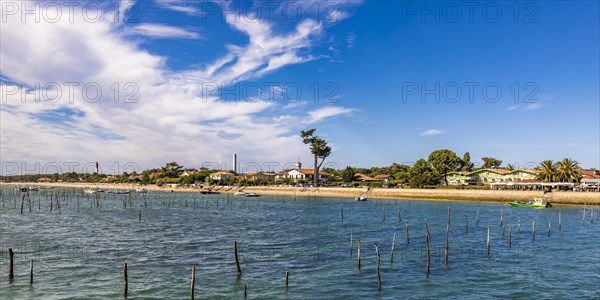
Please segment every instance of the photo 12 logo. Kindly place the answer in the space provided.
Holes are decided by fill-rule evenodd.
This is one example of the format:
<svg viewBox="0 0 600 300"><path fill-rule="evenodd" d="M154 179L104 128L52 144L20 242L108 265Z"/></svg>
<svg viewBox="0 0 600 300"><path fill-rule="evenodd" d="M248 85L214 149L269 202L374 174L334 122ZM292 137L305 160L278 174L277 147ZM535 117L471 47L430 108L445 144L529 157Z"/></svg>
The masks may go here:
<svg viewBox="0 0 600 300"><path fill-rule="evenodd" d="M401 18L402 22L420 21L422 23L432 22L437 23L453 23L464 22L473 23L477 22L494 23L498 23L504 19L517 23L539 23L538 18L539 6L536 2L508 1L497 2L493 1L466 1L462 2L448 1L403 1L401 7Z"/></svg>
<svg viewBox="0 0 600 300"><path fill-rule="evenodd" d="M448 82L444 83L438 82L402 82L401 87L401 91L402 103L413 102L418 101L422 103L432 102L437 103L443 102L452 103L457 103L463 101L467 101L473 103L478 100L483 100L488 103L496 103L502 100L504 94L510 97L514 103L539 103L537 96L539 89L538 83L532 82L527 82L523 83L517 82L504 86L496 82L473 82Z"/></svg>
<svg viewBox="0 0 600 300"><path fill-rule="evenodd" d="M206 103L212 98L217 98L221 101L246 102L252 102L263 101L274 102L295 103L304 100L310 99L316 103L338 103L340 99L338 95L339 91L339 85L332 81L322 83L320 82L313 82L307 86L294 81L284 82L277 82L273 81L265 82L257 82L249 81L233 83L213 82L209 82L198 80L189 81L189 77L187 83L191 82L198 85L201 89L202 101Z"/></svg>
<svg viewBox="0 0 600 300"><path fill-rule="evenodd" d="M0 98L2 103L20 103L34 102L57 103L73 103L80 100L90 103L97 103L103 101L111 101L115 103L138 103L140 98L138 84L134 82L125 82L127 83L114 82L109 85L102 85L96 82L48 82L46 83L36 82L32 84L20 83L5 83L0 86Z"/></svg>
<svg viewBox="0 0 600 300"><path fill-rule="evenodd" d="M95 23L103 20L118 23L137 23L136 16L139 10L139 7L134 0L115 1L27 1L23 0L19 1L4 1L0 1L1 17L1 23L16 22L56 23L61 22L65 22L73 23L79 20L90 23Z"/></svg>

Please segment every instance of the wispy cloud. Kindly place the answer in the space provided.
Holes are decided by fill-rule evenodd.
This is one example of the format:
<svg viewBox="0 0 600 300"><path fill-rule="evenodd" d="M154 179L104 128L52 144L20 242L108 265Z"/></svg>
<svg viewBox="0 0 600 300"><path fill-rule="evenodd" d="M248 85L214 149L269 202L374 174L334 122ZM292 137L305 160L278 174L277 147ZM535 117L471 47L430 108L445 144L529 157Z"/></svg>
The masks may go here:
<svg viewBox="0 0 600 300"><path fill-rule="evenodd" d="M539 102L524 104L526 105L516 105L510 106L506 109L509 111L523 111L523 112L535 110L539 109L545 106L547 103L543 101L537 101Z"/></svg>
<svg viewBox="0 0 600 300"><path fill-rule="evenodd" d="M442 130L436 129L429 129L424 131L421 134L421 136L426 136L439 135L444 134L447 132Z"/></svg>
<svg viewBox="0 0 600 300"><path fill-rule="evenodd" d="M329 106L308 112L309 117L308 124L315 123L323 120L330 117L352 113L355 110L348 108L336 106Z"/></svg>
<svg viewBox="0 0 600 300"><path fill-rule="evenodd" d="M184 39L199 39L203 37L200 34L180 28L176 27L158 24L143 23L132 28L130 31L134 34L157 38Z"/></svg>
<svg viewBox="0 0 600 300"><path fill-rule="evenodd" d="M186 4L186 1L178 0L157 0L156 3L160 6L167 9L192 15L198 15L201 11L196 7L189 5Z"/></svg>

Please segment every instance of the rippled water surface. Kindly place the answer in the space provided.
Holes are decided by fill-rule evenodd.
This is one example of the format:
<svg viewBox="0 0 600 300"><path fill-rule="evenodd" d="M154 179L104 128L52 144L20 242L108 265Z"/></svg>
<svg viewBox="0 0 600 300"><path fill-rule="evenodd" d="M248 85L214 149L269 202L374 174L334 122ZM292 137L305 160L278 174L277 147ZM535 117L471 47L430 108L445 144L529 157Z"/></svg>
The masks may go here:
<svg viewBox="0 0 600 300"><path fill-rule="evenodd" d="M30 199L5 188L0 213L0 299L7 299L114 299L123 298L123 264L128 263L129 290L128 299L189 299L192 264L196 266L196 297L217 299L243 298L246 285L248 298L332 299L415 298L511 298L598 299L600 295L600 227L596 208L585 208L572 206L556 206L550 209L512 208L504 204L413 200L371 200L359 203L349 199L269 196L250 198L222 195L203 195L187 193L152 193L144 195L83 195L80 190L44 190L30 193ZM425 230L426 221L430 232L431 268L429 278L425 276L426 261ZM451 213L449 235L449 265L444 264L445 234L449 206ZM15 251L15 278L10 282L8 278L8 247ZM381 290L377 286L375 242L379 245L381 253ZM238 280L233 255L233 240L237 241L242 274ZM34 260L34 285L29 287L29 259ZM486 245L488 224L491 232L491 252L488 258ZM361 241L361 270L357 263L357 242ZM394 259L391 259L392 238L396 233ZM285 271L289 271L289 287L285 287ZM535 236L532 242L532 224L535 220ZM405 239L407 221L410 240ZM352 256L350 250L350 235L353 239ZM60 210L56 203L56 194L60 198ZM509 229L513 245L509 249Z"/></svg>

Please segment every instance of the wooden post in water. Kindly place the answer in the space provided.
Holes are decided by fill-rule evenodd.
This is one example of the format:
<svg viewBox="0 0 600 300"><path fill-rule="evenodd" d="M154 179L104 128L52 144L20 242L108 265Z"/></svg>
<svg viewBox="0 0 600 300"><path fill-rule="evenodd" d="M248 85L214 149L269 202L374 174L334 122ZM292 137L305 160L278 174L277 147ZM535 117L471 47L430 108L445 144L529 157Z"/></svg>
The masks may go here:
<svg viewBox="0 0 600 300"><path fill-rule="evenodd" d="M535 235L535 221L532 221L532 241L534 241Z"/></svg>
<svg viewBox="0 0 600 300"><path fill-rule="evenodd" d="M426 278L428 278L430 271L430 247L429 234L427 221L425 221L426 231L426 247L427 253L426 272Z"/></svg>
<svg viewBox="0 0 600 300"><path fill-rule="evenodd" d="M288 287L289 271L286 271L285 274L285 285L287 289Z"/></svg>
<svg viewBox="0 0 600 300"><path fill-rule="evenodd" d="M193 300L194 300L195 281L195 276L196 270L195 265L193 265L192 268L191 287L190 285L190 299Z"/></svg>
<svg viewBox="0 0 600 300"><path fill-rule="evenodd" d="M385 223L385 205L382 209L382 219Z"/></svg>
<svg viewBox="0 0 600 300"><path fill-rule="evenodd" d="M33 261L34 260L30 259L29 264L29 284L32 285L33 285Z"/></svg>
<svg viewBox="0 0 600 300"><path fill-rule="evenodd" d="M360 238L357 242L357 251L358 261L357 259L358 263L358 269L360 272L361 264L360 247Z"/></svg>
<svg viewBox="0 0 600 300"><path fill-rule="evenodd" d="M548 237L550 237L551 233L551 222L548 222Z"/></svg>
<svg viewBox="0 0 600 300"><path fill-rule="evenodd" d="M500 228L501 226L504 231L503 226L504 228L503 223L503 209L501 209L500 214Z"/></svg>
<svg viewBox="0 0 600 300"><path fill-rule="evenodd" d="M489 259L490 256L491 247L490 242L490 227L488 224L487 235L487 253Z"/></svg>
<svg viewBox="0 0 600 300"><path fill-rule="evenodd" d="M479 213L477 209L476 216L476 221L475 219L476 223L476 227L478 227L478 217Z"/></svg>
<svg viewBox="0 0 600 300"><path fill-rule="evenodd" d="M341 218L343 221L344 217L343 204L340 205Z"/></svg>
<svg viewBox="0 0 600 300"><path fill-rule="evenodd" d="M352 257L353 251L353 237L352 232L351 230L350 241L350 257Z"/></svg>
<svg viewBox="0 0 600 300"><path fill-rule="evenodd" d="M12 249L13 248L9 248L9 271L8 276L9 280L13 279L14 277L14 266L13 261L14 257L14 253Z"/></svg>
<svg viewBox="0 0 600 300"><path fill-rule="evenodd" d="M561 220L561 213L559 210L558 217L558 221L559 231L563 230L562 229Z"/></svg>
<svg viewBox="0 0 600 300"><path fill-rule="evenodd" d="M410 241L409 238L409 228L408 219L406 222L406 242L408 245Z"/></svg>
<svg viewBox="0 0 600 300"><path fill-rule="evenodd" d="M123 294L124 292L124 297L127 298L128 290L128 276L127 271L128 271L127 267L127 263L124 263L123 272L124 285L124 289Z"/></svg>
<svg viewBox="0 0 600 300"><path fill-rule="evenodd" d="M508 235L508 245L509 249L510 249L512 245L512 240L511 227L509 224Z"/></svg>
<svg viewBox="0 0 600 300"><path fill-rule="evenodd" d="M401 218L400 207L399 204L397 208L398 222L401 222Z"/></svg>
<svg viewBox="0 0 600 300"><path fill-rule="evenodd" d="M377 256L377 263L376 268L378 283L378 289L381 289L381 280L379 267L380 263L380 255L379 248L377 243L375 243L376 252Z"/></svg>
<svg viewBox="0 0 600 300"><path fill-rule="evenodd" d="M449 228L450 224L447 224L446 231L445 249L445 259L444 261L445 265L448 265L449 249Z"/></svg>
<svg viewBox="0 0 600 300"><path fill-rule="evenodd" d="M394 254L395 246L395 242L396 232L395 234L394 232L392 241L391 256L391 260L393 263Z"/></svg>
<svg viewBox="0 0 600 300"><path fill-rule="evenodd" d="M237 249L237 241L234 241L234 254L236 265L237 274L238 278L242 275L242 274L239 262L238 254Z"/></svg>
<svg viewBox="0 0 600 300"><path fill-rule="evenodd" d="M585 221L586 209L586 203L584 203L583 213L583 217L582 224L585 225Z"/></svg>
<svg viewBox="0 0 600 300"><path fill-rule="evenodd" d="M447 221L447 225L450 225L450 208L448 205L448 212Z"/></svg>
<svg viewBox="0 0 600 300"><path fill-rule="evenodd" d="M518 227L517 225L518 229L518 233L520 234L520 218L518 218Z"/></svg>
<svg viewBox="0 0 600 300"><path fill-rule="evenodd" d="M139 213L139 222L141 222L142 215L142 211L140 208Z"/></svg>

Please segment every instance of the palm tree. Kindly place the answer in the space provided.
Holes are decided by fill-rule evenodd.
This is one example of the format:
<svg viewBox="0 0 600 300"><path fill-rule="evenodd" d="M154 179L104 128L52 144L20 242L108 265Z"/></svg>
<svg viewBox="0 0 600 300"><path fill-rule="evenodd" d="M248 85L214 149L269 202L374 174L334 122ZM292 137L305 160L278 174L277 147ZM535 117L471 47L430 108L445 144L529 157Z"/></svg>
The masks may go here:
<svg viewBox="0 0 600 300"><path fill-rule="evenodd" d="M537 168L539 172L536 177L536 179L541 181L548 182L553 182L556 178L557 170L555 165L552 160L546 160L541 162L539 167Z"/></svg>
<svg viewBox="0 0 600 300"><path fill-rule="evenodd" d="M556 163L556 180L563 182L574 182L572 181L578 182L582 177L582 173L578 170L579 166L578 162L569 158L565 158Z"/></svg>

